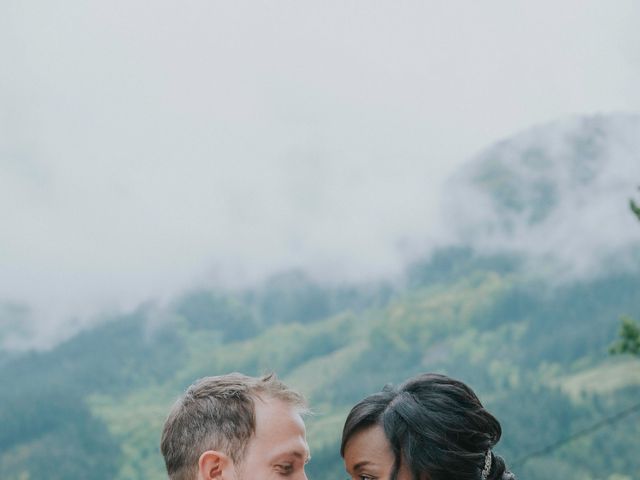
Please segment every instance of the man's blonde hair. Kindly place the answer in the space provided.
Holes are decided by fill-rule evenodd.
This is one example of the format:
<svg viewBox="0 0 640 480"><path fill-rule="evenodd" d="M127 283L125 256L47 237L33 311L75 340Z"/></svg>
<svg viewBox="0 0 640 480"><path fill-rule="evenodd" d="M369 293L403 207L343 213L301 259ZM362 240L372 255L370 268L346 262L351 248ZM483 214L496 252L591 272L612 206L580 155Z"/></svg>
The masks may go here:
<svg viewBox="0 0 640 480"><path fill-rule="evenodd" d="M260 398L272 398L281 400L300 409L301 414L306 411L306 402L303 396L288 387L272 373L261 377L252 377L237 373L231 373L226 375L205 377L192 384L173 406L165 422L161 440L161 449L170 480L194 480L197 472L199 456L207 450L214 450L226 453L237 465L242 462L248 443L255 431L255 399Z"/></svg>

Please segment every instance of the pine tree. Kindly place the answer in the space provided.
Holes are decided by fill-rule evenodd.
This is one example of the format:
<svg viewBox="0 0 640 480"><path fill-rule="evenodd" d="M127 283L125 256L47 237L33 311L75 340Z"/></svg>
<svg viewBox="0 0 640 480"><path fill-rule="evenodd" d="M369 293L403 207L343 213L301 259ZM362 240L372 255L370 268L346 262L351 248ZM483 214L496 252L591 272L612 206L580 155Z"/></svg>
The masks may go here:
<svg viewBox="0 0 640 480"><path fill-rule="evenodd" d="M630 208L632 211L637 217L640 221L640 207L635 203L633 199L631 199L630 202Z"/></svg>
<svg viewBox="0 0 640 480"><path fill-rule="evenodd" d="M626 316L622 316L619 337L619 338L610 348L610 353L615 354L631 354L640 357L640 325L630 317ZM629 205L632 212L638 219L640 222L640 208L633 199L630 199Z"/></svg>
<svg viewBox="0 0 640 480"><path fill-rule="evenodd" d="M610 348L610 353L615 354L630 354L640 356L640 326L630 317L626 316L622 316L619 334L619 338Z"/></svg>

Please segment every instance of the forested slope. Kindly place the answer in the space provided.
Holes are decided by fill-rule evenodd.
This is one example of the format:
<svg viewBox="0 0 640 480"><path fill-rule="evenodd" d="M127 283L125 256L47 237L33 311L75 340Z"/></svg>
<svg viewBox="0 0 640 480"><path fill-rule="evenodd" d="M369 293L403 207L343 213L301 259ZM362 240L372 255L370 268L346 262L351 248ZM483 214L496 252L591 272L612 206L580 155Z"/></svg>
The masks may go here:
<svg viewBox="0 0 640 480"><path fill-rule="evenodd" d="M481 258L464 249L441 250L431 261L413 266L403 287L376 286L360 289L325 289L298 274L278 277L261 289L234 294L201 290L185 296L162 312L150 307L106 322L45 353L32 354L9 361L0 371L2 429L0 433L0 477L10 479L34 478L46 467L49 478L70 479L89 478L130 479L164 478L158 442L162 422L174 398L197 377L233 371L255 374L273 370L307 395L316 413L308 421L313 460L309 466L310 477L321 480L339 477L342 467L337 452L341 425L348 408L365 394L423 371L440 371L469 382L503 423L505 433L499 449L512 462L633 403L640 397L639 360L609 357L606 349L616 333L619 314L640 311L640 275L623 274L551 289L522 275L514 258ZM555 477L574 479L609 478L614 472L635 479L640 474L638 417L607 427L546 455L518 465L522 478L541 479ZM279 302L279 315L274 315L266 298L288 292L288 302ZM308 312L299 322L292 312ZM235 324L246 325L246 330L228 329Z"/></svg>

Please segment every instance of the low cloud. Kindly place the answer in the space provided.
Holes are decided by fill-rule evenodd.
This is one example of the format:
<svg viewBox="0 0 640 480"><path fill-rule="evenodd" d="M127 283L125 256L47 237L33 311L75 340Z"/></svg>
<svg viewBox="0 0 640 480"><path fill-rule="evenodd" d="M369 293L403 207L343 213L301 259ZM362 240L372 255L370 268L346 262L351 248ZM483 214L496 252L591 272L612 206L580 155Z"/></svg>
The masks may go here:
<svg viewBox="0 0 640 480"><path fill-rule="evenodd" d="M573 112L608 111L623 108L640 110L637 11L633 3L535 2L523 18L520 9L499 3L465 5L465 9L435 2L297 2L289 4L197 1L184 5L162 0L153 3L118 0L102 4L72 0L63 11L51 2L4 2L0 8L0 53L7 67L0 79L0 304L27 305L19 324L34 345L49 345L94 321L98 312L132 308L150 298L164 300L195 284L242 285L286 268L301 268L328 282L394 275L409 261L450 238L438 217L444 181L473 153L516 129Z"/></svg>

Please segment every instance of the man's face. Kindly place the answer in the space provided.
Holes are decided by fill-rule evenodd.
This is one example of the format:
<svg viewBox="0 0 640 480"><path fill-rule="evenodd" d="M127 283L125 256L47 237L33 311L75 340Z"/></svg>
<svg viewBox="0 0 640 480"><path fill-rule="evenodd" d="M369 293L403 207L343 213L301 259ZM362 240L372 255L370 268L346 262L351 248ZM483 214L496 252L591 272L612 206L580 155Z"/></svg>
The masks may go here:
<svg viewBox="0 0 640 480"><path fill-rule="evenodd" d="M286 478L290 480L308 480L303 469L309 458L309 450L306 440L305 427L302 419L296 408L280 400L269 398L262 399L258 398L255 402L256 428L255 433L249 443L243 460L236 470L235 480L273 480Z"/></svg>

